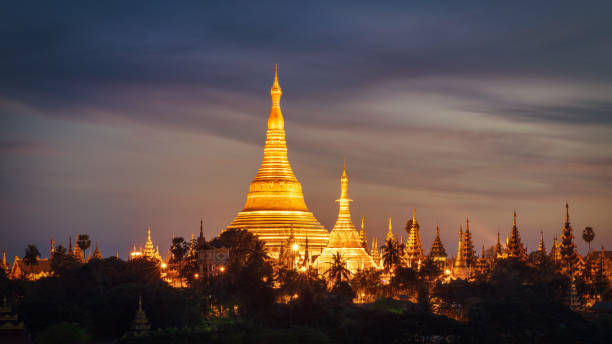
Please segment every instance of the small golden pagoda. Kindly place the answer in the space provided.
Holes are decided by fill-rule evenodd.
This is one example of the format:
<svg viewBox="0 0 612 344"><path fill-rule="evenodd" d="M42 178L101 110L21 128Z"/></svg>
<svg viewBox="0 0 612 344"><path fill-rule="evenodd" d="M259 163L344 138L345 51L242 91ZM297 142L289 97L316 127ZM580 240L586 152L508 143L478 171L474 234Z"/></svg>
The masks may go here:
<svg viewBox="0 0 612 344"><path fill-rule="evenodd" d="M429 257L431 259L435 262L438 267L442 268L446 265L447 255L443 243L441 242L440 235L439 226L436 226L436 236L433 242L432 246L430 250Z"/></svg>
<svg viewBox="0 0 612 344"><path fill-rule="evenodd" d="M336 254L340 253L345 261L349 270L353 273L360 269L376 268L376 265L371 257L362 246L362 242L358 232L352 223L349 206L352 200L348 198L348 178L344 167L341 179L341 193L340 197L337 201L339 204L339 211L337 220L330 234L327 246L316 260L314 265L320 273L325 272L333 261Z"/></svg>
<svg viewBox="0 0 612 344"><path fill-rule="evenodd" d="M408 232L408 237L405 250L406 254L406 259L409 267L418 268L424 259L424 250L423 252L419 231L419 225L416 218L416 209L413 209L413 216L411 221L406 225L411 225L406 228Z"/></svg>
<svg viewBox="0 0 612 344"><path fill-rule="evenodd" d="M251 183L244 208L236 217L226 229L245 229L258 236L259 239L265 242L271 256L278 257L282 243L287 241L289 230L293 226L296 242L298 243L300 252L304 252L304 244L307 236L309 240L309 248L313 254L319 253L326 247L329 236L328 232L307 208L303 195L301 185L295 176L288 160L283 117L280 106L282 91L279 85L277 73L275 70L274 82L271 91L272 105L268 119L268 126L263 161L255 178Z"/></svg>
<svg viewBox="0 0 612 344"><path fill-rule="evenodd" d="M459 238L457 254L452 272L452 278L457 279L468 279L470 275L470 271L464 256L464 252L463 239L464 241L462 228L460 225L459 234Z"/></svg>

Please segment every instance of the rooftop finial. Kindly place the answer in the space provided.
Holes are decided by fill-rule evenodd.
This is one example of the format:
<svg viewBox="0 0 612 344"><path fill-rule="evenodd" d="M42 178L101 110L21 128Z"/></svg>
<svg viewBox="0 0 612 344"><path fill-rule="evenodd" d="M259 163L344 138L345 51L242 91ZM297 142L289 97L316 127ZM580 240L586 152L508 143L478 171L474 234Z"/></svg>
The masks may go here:
<svg viewBox="0 0 612 344"><path fill-rule="evenodd" d="M513 226L516 227L516 210L514 210L513 217Z"/></svg>
<svg viewBox="0 0 612 344"><path fill-rule="evenodd" d="M469 219L470 218L466 217L466 232L469 231Z"/></svg>
<svg viewBox="0 0 612 344"><path fill-rule="evenodd" d="M566 223L569 223L569 206L567 202L566 203Z"/></svg>
<svg viewBox="0 0 612 344"><path fill-rule="evenodd" d="M274 81L270 92L272 100L272 106L268 120L268 130L277 129L284 130L284 121L282 113L280 107L280 101L282 93L278 80L277 66L275 64L275 72Z"/></svg>
<svg viewBox="0 0 612 344"><path fill-rule="evenodd" d="M413 208L413 226L417 225L416 224L416 208Z"/></svg>

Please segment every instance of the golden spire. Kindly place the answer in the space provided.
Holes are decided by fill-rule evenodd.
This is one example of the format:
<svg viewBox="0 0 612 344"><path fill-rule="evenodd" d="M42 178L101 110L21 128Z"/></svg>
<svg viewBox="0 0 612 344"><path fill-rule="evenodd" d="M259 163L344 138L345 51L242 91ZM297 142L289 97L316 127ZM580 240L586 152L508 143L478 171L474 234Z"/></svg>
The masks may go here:
<svg viewBox="0 0 612 344"><path fill-rule="evenodd" d="M413 223L412 221L413 225L413 227L416 223L416 208L413 208L413 219L412 217Z"/></svg>
<svg viewBox="0 0 612 344"><path fill-rule="evenodd" d="M466 231L469 231L469 219L470 218L466 217Z"/></svg>
<svg viewBox="0 0 612 344"><path fill-rule="evenodd" d="M329 237L329 232L325 229L308 209L305 203L301 185L294 174L289 162L283 116L280 105L282 91L280 87L276 68L273 83L270 93L272 102L267 124L267 129L263 160L257 174L251 183L249 189L244 207L226 229L245 229L255 235L266 244L272 256L279 254L280 248L286 241L289 227L295 224L295 235L298 242L303 243L307 234L311 251L316 252L326 247Z"/></svg>
<svg viewBox="0 0 612 344"><path fill-rule="evenodd" d="M277 67L275 65L275 73L273 85L270 92L272 100L272 105L268 121L268 130L284 130L284 121L280 106L280 100L282 95L282 91L279 84L278 79Z"/></svg>
<svg viewBox="0 0 612 344"><path fill-rule="evenodd" d="M393 218L389 217L388 228L388 232L386 238L387 242L389 240L394 240L393 236L392 227L392 219Z"/></svg>
<svg viewBox="0 0 612 344"><path fill-rule="evenodd" d="M513 226L516 227L516 210L514 210L513 217Z"/></svg>
<svg viewBox="0 0 612 344"><path fill-rule="evenodd" d="M566 223L569 223L569 206L567 202L566 203Z"/></svg>

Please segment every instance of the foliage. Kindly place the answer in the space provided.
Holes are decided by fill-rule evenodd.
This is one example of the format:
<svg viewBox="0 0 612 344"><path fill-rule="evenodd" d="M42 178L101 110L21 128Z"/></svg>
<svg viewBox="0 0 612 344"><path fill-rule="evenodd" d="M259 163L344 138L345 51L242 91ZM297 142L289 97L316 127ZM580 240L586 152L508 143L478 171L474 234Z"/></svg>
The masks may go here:
<svg viewBox="0 0 612 344"><path fill-rule="evenodd" d="M90 342L90 336L88 335L87 330L83 328L76 323L66 322L62 322L47 327L36 335L35 344L63 344L67 343L76 344L84 344Z"/></svg>
<svg viewBox="0 0 612 344"><path fill-rule="evenodd" d="M349 279L351 273L346 266L346 262L343 258L341 253L337 251L337 253L333 255L331 264L327 270L323 273L326 277L330 284L335 285L343 281Z"/></svg>
<svg viewBox="0 0 612 344"><path fill-rule="evenodd" d="M24 263L30 267L30 272L31 274L32 270L33 265L37 265L38 263L38 257L40 257L40 253L38 249L35 245L30 244L26 247L24 257L23 259Z"/></svg>
<svg viewBox="0 0 612 344"><path fill-rule="evenodd" d="M386 271L389 271L395 267L401 265L401 253L403 249L403 246L392 239L388 239L385 243L381 248L383 252L382 257L384 266Z"/></svg>
<svg viewBox="0 0 612 344"><path fill-rule="evenodd" d="M84 255L85 251L91 247L91 242L90 238L88 234L79 234L77 239L76 237L75 241L76 239L75 245L76 245L80 248Z"/></svg>
<svg viewBox="0 0 612 344"><path fill-rule="evenodd" d="M595 237L595 233L592 227L585 227L584 232L583 230L582 236L583 240L588 243L589 247L589 253L591 250L591 243L594 239Z"/></svg>

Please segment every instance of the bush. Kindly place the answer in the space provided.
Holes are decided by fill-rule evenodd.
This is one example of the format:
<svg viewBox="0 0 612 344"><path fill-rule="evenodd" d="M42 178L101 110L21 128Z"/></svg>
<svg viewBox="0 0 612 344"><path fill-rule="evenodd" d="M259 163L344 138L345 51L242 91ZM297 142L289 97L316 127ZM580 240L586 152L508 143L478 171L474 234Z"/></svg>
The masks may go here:
<svg viewBox="0 0 612 344"><path fill-rule="evenodd" d="M90 337L88 334L86 329L80 327L77 323L63 322L47 327L35 336L35 344L82 344L90 342Z"/></svg>

